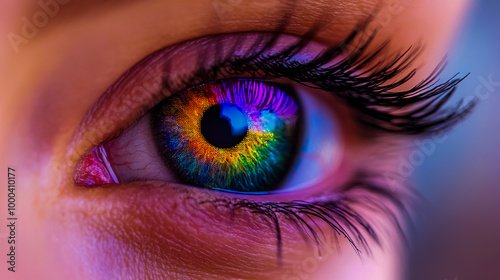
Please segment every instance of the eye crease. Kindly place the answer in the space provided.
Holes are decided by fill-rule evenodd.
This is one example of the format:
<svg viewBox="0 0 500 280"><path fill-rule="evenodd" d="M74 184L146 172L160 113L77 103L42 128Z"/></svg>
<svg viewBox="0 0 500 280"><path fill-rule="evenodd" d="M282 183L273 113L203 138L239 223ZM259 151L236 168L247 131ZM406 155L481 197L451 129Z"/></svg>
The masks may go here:
<svg viewBox="0 0 500 280"><path fill-rule="evenodd" d="M408 91L395 91L414 76L415 69L406 76L395 80L398 74L409 69L418 49L394 56L370 71L363 69L376 62L377 54L383 53L383 45L373 53L365 53L372 36L354 53L343 53L341 46L319 47L307 37L297 39L278 34L228 34L192 40L151 55L152 62L141 63L133 70L138 72L149 67L162 69L157 72L162 81L149 86L159 102L147 104L145 116L120 135L95 147L79 161L75 174L75 184L86 187L112 187L117 183L154 180L184 184L188 187L208 188L215 192L235 192L239 201L225 200L204 201L219 207L246 209L255 215L271 220L270 230L276 233L277 255L280 260L282 249L279 215L285 216L306 239L311 238L319 245L320 234L326 225L335 233L346 238L357 252L364 248L368 251L367 235L378 244L378 234L368 220L350 206L376 208L381 214L392 218L395 227L399 229L399 220L394 218L394 211L405 212L404 196L393 192L382 180L383 174L377 173L377 166L351 168L329 162L343 158L344 150L334 143L341 142L345 135L326 133L339 121L320 114L319 119L328 121L316 128L314 122L304 122L303 131L300 127L302 118L311 120L302 101L308 91L320 92L329 98L327 104L338 102L351 109L353 114L340 117L354 119L359 128L370 132L372 139L384 133L399 134L424 134L448 127L470 112L475 103L466 104L451 110L441 110L461 79L454 78L437 85L435 80L440 69ZM179 73L173 71L189 50L199 54L202 58L186 58L197 66L188 71L181 67ZM222 124L228 131L224 141L207 132L213 122ZM300 150L312 150L317 159L301 164ZM288 192L294 199L269 203L266 198ZM284 89L299 85L304 91L294 100ZM342 182L329 175L340 172L348 173L349 181ZM350 44L359 33L356 29L342 44ZM247 200L247 195L259 194L263 202ZM131 139L144 135L152 139L128 141L125 135L132 135ZM123 156L116 152L115 145L123 147ZM280 88L278 81L286 81L287 86ZM300 169L308 164L319 168ZM197 40L203 41L201 49L197 48ZM409 109L402 114L396 111L402 108ZM120 79L119 83L126 84L128 79ZM309 131L321 132L310 136ZM323 142L315 139L324 137Z"/></svg>

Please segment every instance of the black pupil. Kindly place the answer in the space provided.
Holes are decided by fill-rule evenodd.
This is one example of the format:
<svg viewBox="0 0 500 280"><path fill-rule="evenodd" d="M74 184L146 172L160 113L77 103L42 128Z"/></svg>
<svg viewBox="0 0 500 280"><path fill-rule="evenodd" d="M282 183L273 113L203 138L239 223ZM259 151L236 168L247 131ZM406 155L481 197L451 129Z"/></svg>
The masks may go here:
<svg viewBox="0 0 500 280"><path fill-rule="evenodd" d="M235 146L241 142L246 137L248 129L247 117L239 108L232 104L218 104L212 106L206 110L201 120L201 131L206 140L212 145L219 148L230 148Z"/></svg>

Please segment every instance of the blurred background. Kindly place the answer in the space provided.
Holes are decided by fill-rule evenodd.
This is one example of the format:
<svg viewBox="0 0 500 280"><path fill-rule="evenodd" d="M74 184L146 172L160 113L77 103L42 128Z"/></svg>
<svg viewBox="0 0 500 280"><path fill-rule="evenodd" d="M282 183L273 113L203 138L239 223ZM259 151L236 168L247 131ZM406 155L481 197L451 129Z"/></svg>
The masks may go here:
<svg viewBox="0 0 500 280"><path fill-rule="evenodd" d="M405 279L418 280L436 279L441 280L479 280L500 279L500 78L500 0L475 0L469 14L449 53L449 65L441 77L449 77L459 71L463 74L470 72L469 77L462 83L457 94L467 99L477 97L480 102L475 111L467 120L460 124L445 138L434 141L435 151L419 148L426 156L416 170L417 186L427 203L420 206L422 210L415 220L415 229L411 234L411 252L407 260L408 269Z"/></svg>

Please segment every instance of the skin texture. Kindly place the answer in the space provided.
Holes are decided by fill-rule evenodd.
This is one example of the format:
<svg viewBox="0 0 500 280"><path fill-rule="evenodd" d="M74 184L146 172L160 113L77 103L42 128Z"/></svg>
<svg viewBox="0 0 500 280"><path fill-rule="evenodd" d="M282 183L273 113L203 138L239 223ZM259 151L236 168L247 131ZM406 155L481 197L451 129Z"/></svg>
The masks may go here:
<svg viewBox="0 0 500 280"><path fill-rule="evenodd" d="M59 10L28 42L18 45L18 51L5 39L1 49L1 132L0 147L2 166L12 166L18 170L18 215L23 221L17 230L20 241L18 270L14 277L2 268L2 279L155 279L159 278L200 279L279 279L283 276L291 279L397 279L399 244L388 242L386 251L373 247L373 256L361 261L344 240L340 241L341 252L330 251L318 262L314 247L304 243L291 226L283 226L284 249L282 266L277 265L275 239L265 220L252 217L244 211L231 220L228 210L197 204L204 199L222 197L219 193L180 186L151 183L136 183L116 188L89 190L75 188L72 183L72 173L77 160L100 139L115 129L116 123L107 125L103 116L82 127L82 120L105 90L128 69L148 54L167 46L206 35L247 31L273 31L281 21L284 12L291 7L290 1L239 1L217 8L212 1L193 0L179 1L75 1L60 6ZM374 44L391 39L390 51L400 51L420 41L426 46L416 65L422 65L416 80L426 76L443 56L469 1L429 1L381 1L379 12L368 29L380 28ZM299 1L287 33L300 36L319 18L327 18L325 27L315 40L320 44L331 45L342 41L358 22L364 19L373 11L377 1ZM9 16L2 17L1 32L21 34L23 26L20 17L31 18L40 8L35 1L18 1L14 4L2 2L0 11L12 10ZM377 149L360 141L352 149L352 165L362 162L366 149ZM87 127L94 127L95 133L85 133ZM343 127L349 127L349 120L344 120Z"/></svg>

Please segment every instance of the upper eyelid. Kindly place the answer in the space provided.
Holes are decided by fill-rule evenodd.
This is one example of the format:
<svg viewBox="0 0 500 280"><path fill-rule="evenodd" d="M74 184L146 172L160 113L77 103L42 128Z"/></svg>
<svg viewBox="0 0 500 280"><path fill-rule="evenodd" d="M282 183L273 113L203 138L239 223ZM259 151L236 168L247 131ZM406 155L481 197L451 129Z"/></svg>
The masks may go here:
<svg viewBox="0 0 500 280"><path fill-rule="evenodd" d="M346 52L344 46L348 46L360 35L360 29L356 28L342 44L327 48L320 54L303 63L297 63L291 66L287 65L292 56L299 53L307 47L314 36L315 29L277 54L264 55L266 48L272 48L281 34L271 37L268 41L263 43L264 47L247 57L237 58L234 64L244 65L242 69L230 70L231 73L245 72L267 74L273 77L284 77L307 86L325 90L341 98L349 105L362 113L361 122L387 132L410 134L418 134L436 132L450 127L458 122L470 113L477 103L476 99L464 105L460 101L455 108L442 109L449 99L454 93L457 86L466 76L462 78L457 78L457 74L441 84L437 78L446 65L443 61L439 63L433 72L408 90L398 90L411 81L418 70L411 67L420 53L422 46L412 47L403 52L385 56L386 61L382 62L376 58L383 54L389 41L369 52L367 50L376 33L358 43L358 49ZM201 69L206 73L215 73L224 69L224 59L212 69ZM390 110L378 110L379 106L394 110L405 108L410 109L393 114ZM333 62L337 57L341 60Z"/></svg>
<svg viewBox="0 0 500 280"><path fill-rule="evenodd" d="M216 49L213 53L215 64L206 68L200 67L197 72L179 84L189 87L215 78L226 73L230 75L246 73L254 76L261 74L273 77L283 77L310 87L325 90L337 96L360 113L358 117L360 122L382 131L406 134L419 134L436 132L447 129L461 120L470 113L476 104L476 99L464 105L460 101L456 107L443 109L448 100L454 93L457 86L465 77L457 78L458 74L439 84L438 76L445 67L445 62L439 63L431 74L408 89L399 89L413 81L418 69L411 68L422 49L421 45L411 46L405 51L393 54L383 53L390 42L388 41L374 48L369 46L376 35L376 31L365 39L358 37L364 34L363 30L372 18L368 17L365 21L358 25L342 43L331 47L325 47L306 61L288 65L291 59L309 47L316 33L319 29L319 25L315 25L297 41L284 46L279 46L278 41L285 34L277 32L272 36L257 38L247 52L234 58L230 55L225 57L223 51ZM172 86L166 78L164 88L172 88L176 91L186 88ZM276 53L265 53L277 46L282 48ZM237 41L232 46L233 51L241 45L241 41ZM346 51L349 46L354 46L354 50ZM243 36L242 41L246 42L247 38ZM384 54L384 60L378 59ZM203 79L196 80L196 76Z"/></svg>
<svg viewBox="0 0 500 280"><path fill-rule="evenodd" d="M171 87L165 91L165 74L183 75L178 69L182 68L186 65L171 65L170 69L166 68L165 58L188 53L197 47L196 43L202 41L206 45L212 45L217 44L218 40L243 35L238 33L204 37L167 47L148 55L128 70L108 88L87 113L74 134L66 156L74 162L99 143L109 140L119 135L121 131L140 119L146 112L159 102L170 95L184 89L183 87ZM196 70L186 70L189 77ZM197 66L194 62L190 67ZM267 36L262 33L258 36ZM186 83L181 83L186 87Z"/></svg>
<svg viewBox="0 0 500 280"><path fill-rule="evenodd" d="M215 53L219 53L217 48L226 36L249 36L244 33L204 37L200 38L166 48L150 55L130 69L107 90L86 116L74 137L73 145L69 156L76 159L83 155L86 151L94 146L119 134L119 130L127 127L140 118L146 111L171 94L202 82L206 82L218 75L225 69L231 75L231 69L236 69L228 58L234 57L234 44L226 56L216 56L210 62L213 65L189 71L186 79L172 79L172 73L177 77L182 76L176 71L176 66L160 61L167 55L178 52L186 52L186 48L200 42L215 48ZM282 48L276 53L265 53L272 50L273 44L268 44L281 38L285 38L285 34L273 33L267 34L259 33L255 40L268 38L268 42L264 42L262 48L256 52L258 56L262 54L271 59L279 57L281 49L291 48L295 45L300 47L298 52L304 50L312 40L312 34L308 33L305 37L296 38L291 44L277 47ZM353 106L357 105L359 109L374 113L380 112L367 107L367 103L356 104L359 97L347 95L348 105ZM453 80L450 87L441 88L437 95L444 94L445 99L451 93L457 81ZM355 30L344 44L348 44L355 36L358 31ZM341 46L327 49L337 53L334 55L340 55L339 49ZM127 116L115 113L109 113L109 110L126 112ZM351 61L358 70L364 65ZM119 99L115 97L116 91L123 91ZM183 80L178 84L173 84L168 81ZM147 69L153 66L160 67L155 70ZM247 50L247 56L252 56L251 50ZM243 72L233 70L233 74L239 74ZM311 62L305 66L311 68ZM201 76L206 80L197 80ZM241 66L242 61L236 61ZM85 130L85 136L80 132ZM341 66L346 61L341 61ZM243 61L247 58L243 55ZM348 66L346 70L352 70ZM253 71L250 75L256 75ZM286 76L282 72L280 76ZM152 83L151 78L156 79ZM461 113L467 113L466 109ZM169 65L174 67L168 69Z"/></svg>
<svg viewBox="0 0 500 280"><path fill-rule="evenodd" d="M120 129L124 129L136 121L161 100L184 88L170 84L166 85L166 75L178 74L176 70L179 65L172 65L165 62L165 58L189 52L189 48L199 44L206 48L217 45L219 40L223 40L229 36L239 36L243 34L212 36L196 39L160 50L147 56L134 66L126 71L99 99L82 121L76 132L70 147L68 157L74 162L93 147L120 134ZM181 85L195 85L196 81L182 81ZM200 69L189 70L189 78L197 75L192 73ZM126 116L109 112L127 112ZM272 34L259 34L260 39L264 36L272 36ZM211 65L212 71L219 66ZM169 81L176 80L171 77ZM165 68L171 65L171 69ZM167 91L161 88L168 88Z"/></svg>

